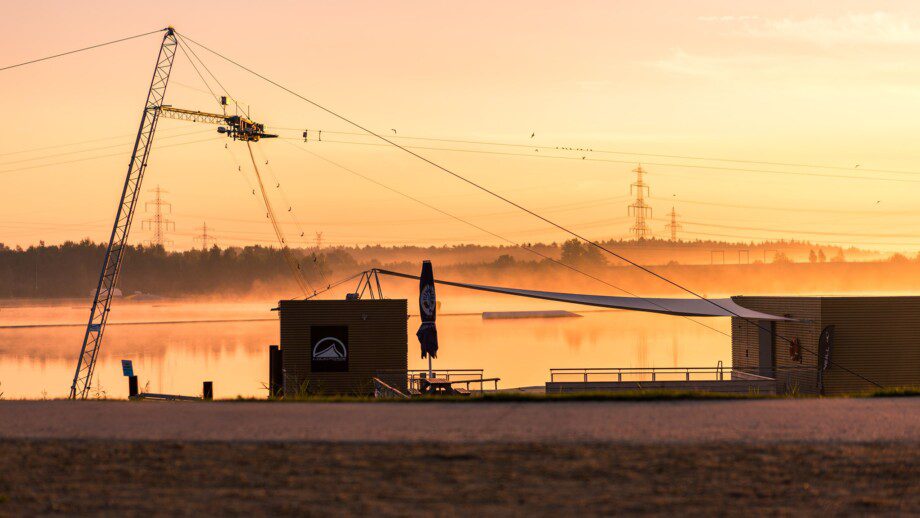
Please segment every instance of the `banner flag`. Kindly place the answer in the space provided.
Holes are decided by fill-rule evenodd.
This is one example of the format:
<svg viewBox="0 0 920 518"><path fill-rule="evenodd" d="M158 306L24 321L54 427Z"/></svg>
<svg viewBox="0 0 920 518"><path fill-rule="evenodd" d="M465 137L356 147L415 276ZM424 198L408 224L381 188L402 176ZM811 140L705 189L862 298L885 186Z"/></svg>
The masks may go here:
<svg viewBox="0 0 920 518"><path fill-rule="evenodd" d="M432 265L428 259L423 262L419 288L419 311L421 323L417 333L421 348L421 358L429 356L437 358L438 345L437 332L435 323L437 308L437 304Z"/></svg>
<svg viewBox="0 0 920 518"><path fill-rule="evenodd" d="M827 325L822 331L819 337L818 373L818 386L820 395L824 393L824 373L830 366L831 349L833 342L835 325Z"/></svg>

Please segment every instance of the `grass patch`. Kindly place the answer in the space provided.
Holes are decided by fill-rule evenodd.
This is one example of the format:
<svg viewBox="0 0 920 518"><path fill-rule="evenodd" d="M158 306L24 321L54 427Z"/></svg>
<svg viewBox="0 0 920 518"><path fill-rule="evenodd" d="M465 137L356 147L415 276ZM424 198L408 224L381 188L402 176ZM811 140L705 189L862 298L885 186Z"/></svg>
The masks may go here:
<svg viewBox="0 0 920 518"><path fill-rule="evenodd" d="M905 387L899 387L885 388L874 391L864 395L863 397L916 397L920 396L920 386L907 386Z"/></svg>
<svg viewBox="0 0 920 518"><path fill-rule="evenodd" d="M352 402L399 403L439 403L443 402L462 403L493 402L546 402L595 401L667 401L690 400L729 400L774 399L782 396L754 394L736 394L693 391L648 390L642 391L607 392L594 392L543 394L508 392L487 393L482 395L443 397L414 397L410 399L377 399L365 396L333 396L311 395L283 399L239 398L223 401L294 402L318 402L323 403Z"/></svg>
<svg viewBox="0 0 920 518"><path fill-rule="evenodd" d="M519 401L523 402L532 401L536 402L551 401L662 401L685 400L726 400L749 399L767 399L777 397L758 394L740 394L694 391L658 390L645 390L641 391L601 392L558 393L554 394L535 394L504 392L485 394L474 399L482 401Z"/></svg>

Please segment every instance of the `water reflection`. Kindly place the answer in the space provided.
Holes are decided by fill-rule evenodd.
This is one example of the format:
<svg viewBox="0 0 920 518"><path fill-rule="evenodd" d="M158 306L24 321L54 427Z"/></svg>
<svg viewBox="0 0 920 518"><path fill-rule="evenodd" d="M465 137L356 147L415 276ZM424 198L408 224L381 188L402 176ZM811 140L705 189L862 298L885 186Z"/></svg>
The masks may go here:
<svg viewBox="0 0 920 518"><path fill-rule="evenodd" d="M440 317L438 322L441 345L435 368L484 368L489 376L502 377L502 387L541 385L548 379L549 368L620 367L715 366L720 359L730 366L730 343L727 337L683 318L631 312L585 312L581 318L506 320L483 320L479 315ZM263 397L268 373L267 346L278 342L278 322L268 321L109 326L97 366L97 389L109 397L125 398L127 387L121 372L120 359L132 359L142 387L154 392L199 395L202 380L214 381L215 397ZM0 329L0 388L7 398L65 397L68 392L84 327L80 326ZM273 318L272 303L249 303L132 305L119 308L118 321L160 321L196 319ZM86 309L79 306L49 306L26 308L2 308L0 326L76 322L86 318ZM427 368L413 335L420 322L413 316L409 321L409 368ZM707 319L705 323L727 333L730 325L727 319ZM560 305L518 305L512 309L560 309ZM572 311L584 308L561 307Z"/></svg>

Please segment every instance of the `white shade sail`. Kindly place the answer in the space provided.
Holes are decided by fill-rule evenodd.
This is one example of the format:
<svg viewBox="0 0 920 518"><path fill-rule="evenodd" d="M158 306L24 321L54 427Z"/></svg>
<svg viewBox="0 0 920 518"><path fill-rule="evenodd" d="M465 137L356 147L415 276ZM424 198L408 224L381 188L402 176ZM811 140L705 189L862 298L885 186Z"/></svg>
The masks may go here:
<svg viewBox="0 0 920 518"><path fill-rule="evenodd" d="M682 316L713 317L739 317L752 320L768 320L781 321L790 319L752 310L739 305L731 298L708 299L694 298L660 298L628 297L567 293L529 290L462 283L435 279L435 283L469 289L525 297L598 307L649 312ZM418 276L378 269L377 273L405 278L418 279Z"/></svg>

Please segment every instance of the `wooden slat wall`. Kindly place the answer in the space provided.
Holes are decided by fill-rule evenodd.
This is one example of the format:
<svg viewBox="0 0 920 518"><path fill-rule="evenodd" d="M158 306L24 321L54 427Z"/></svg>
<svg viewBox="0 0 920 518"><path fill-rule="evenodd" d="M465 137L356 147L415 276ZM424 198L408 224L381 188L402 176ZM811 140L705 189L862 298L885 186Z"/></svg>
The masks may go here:
<svg viewBox="0 0 920 518"><path fill-rule="evenodd" d="M805 350L818 351L818 338L820 334L821 303L819 298L809 297L732 297L735 302L747 308L778 316L788 316L809 322L776 322L776 337L774 341L774 354L776 373L763 371L762 375L774 377L778 380L780 392L811 394L817 393L817 378L816 373L817 357ZM732 349L733 367L759 368L759 327L735 316L732 320ZM802 360L800 364L791 357L789 344L781 336L789 339L798 338L802 348ZM758 321L759 325L770 326L770 321Z"/></svg>
<svg viewBox="0 0 920 518"><path fill-rule="evenodd" d="M822 299L822 320L825 325L835 324L835 339L831 354L831 360L869 379L886 386L920 385L920 297L831 297ZM832 365L825 376L825 389L827 394L849 393L876 389L874 385Z"/></svg>
<svg viewBox="0 0 920 518"><path fill-rule="evenodd" d="M284 375L285 395L292 396L301 393L343 395L373 395L373 377L377 376L390 385L401 390L406 390L406 380L408 345L407 320L407 301L403 299L349 301L337 300L280 301L279 306ZM349 329L349 372L311 372L311 346L310 327L317 325L347 325Z"/></svg>
<svg viewBox="0 0 920 518"><path fill-rule="evenodd" d="M920 297L734 297L738 304L755 310L778 315L791 314L794 318L807 319L813 322L795 323L777 322L777 334L789 338L798 337L803 348L802 363L793 362L790 357L788 343L777 337L775 357L779 368L778 378L785 384L787 391L797 390L802 393L812 394L817 392L817 357L804 349L818 352L818 339L824 326L832 324L836 326L832 357L834 363L825 375L825 395L854 393L877 388L873 384L845 371L841 366L885 386L920 385ZM757 327L738 318L732 318L732 349L733 367L758 367L759 345ZM810 367L809 372L800 372L793 375L783 374L782 367Z"/></svg>

